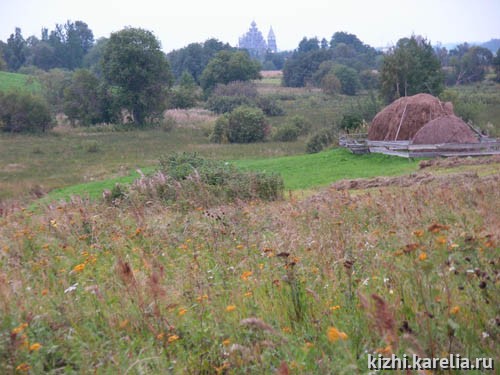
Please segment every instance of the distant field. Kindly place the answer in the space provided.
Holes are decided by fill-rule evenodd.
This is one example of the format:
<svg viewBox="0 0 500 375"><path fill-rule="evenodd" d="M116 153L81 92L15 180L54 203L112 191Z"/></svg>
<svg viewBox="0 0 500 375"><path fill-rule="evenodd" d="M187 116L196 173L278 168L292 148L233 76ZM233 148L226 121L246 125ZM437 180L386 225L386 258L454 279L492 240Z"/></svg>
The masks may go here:
<svg viewBox="0 0 500 375"><path fill-rule="evenodd" d="M0 71L0 91L20 90L32 92L36 92L40 91L40 85L38 81L34 77L23 74L13 73L8 72Z"/></svg>

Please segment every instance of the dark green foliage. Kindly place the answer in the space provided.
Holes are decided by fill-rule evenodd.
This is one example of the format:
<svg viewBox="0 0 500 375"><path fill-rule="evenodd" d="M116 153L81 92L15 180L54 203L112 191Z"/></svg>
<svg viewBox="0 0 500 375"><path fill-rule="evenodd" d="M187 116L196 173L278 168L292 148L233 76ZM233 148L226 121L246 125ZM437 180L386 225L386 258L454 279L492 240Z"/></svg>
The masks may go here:
<svg viewBox="0 0 500 375"><path fill-rule="evenodd" d="M340 123L340 128L344 130L348 133L353 130L359 127L363 122L363 118L360 113L354 112L350 112L345 114L344 114L342 119Z"/></svg>
<svg viewBox="0 0 500 375"><path fill-rule="evenodd" d="M168 96L168 108L180 108L182 109L191 108L195 106L199 98L198 92L198 87L195 82L192 76L189 72L185 71L180 78L179 85L175 86Z"/></svg>
<svg viewBox="0 0 500 375"><path fill-rule="evenodd" d="M399 40L395 48L384 57L380 77L381 86L380 90L382 96L388 103L400 97L414 95L420 93L428 93L432 95L437 96L441 93L444 87L444 78L439 61L435 54L431 45L426 40L419 37L412 36L411 38L404 38Z"/></svg>
<svg viewBox="0 0 500 375"><path fill-rule="evenodd" d="M101 62L104 77L109 84L117 87L117 94L121 103L131 113L136 124L143 125L146 120L150 120L160 116L166 105L165 101L168 87L172 84L173 79L167 59L160 48L160 44L152 32L137 28L126 28L118 32L112 34L105 46Z"/></svg>
<svg viewBox="0 0 500 375"><path fill-rule="evenodd" d="M306 52L295 52L290 58L286 60L283 70L283 85L290 87L303 87L307 84L312 84L314 81L313 76L323 62L331 58L331 54L329 50L313 49Z"/></svg>
<svg viewBox="0 0 500 375"><path fill-rule="evenodd" d="M0 92L0 129L4 131L13 132L43 132L50 127L51 119L50 111L48 105L44 99L29 93L20 91L5 93Z"/></svg>
<svg viewBox="0 0 500 375"><path fill-rule="evenodd" d="M277 130L273 137L273 140L278 141L285 142L289 142L296 141L300 133L300 129L296 126L295 125L290 123L286 123L277 129Z"/></svg>
<svg viewBox="0 0 500 375"><path fill-rule="evenodd" d="M232 111L228 116L227 135L228 141L231 143L249 143L263 141L268 133L268 125L264 114L262 110L245 106L241 106Z"/></svg>
<svg viewBox="0 0 500 375"><path fill-rule="evenodd" d="M496 53L496 55L494 59L493 60L493 64L495 71L496 75L495 80L498 82L500 82L500 48L499 48Z"/></svg>
<svg viewBox="0 0 500 375"><path fill-rule="evenodd" d="M101 85L97 77L91 71L84 69L79 69L73 74L71 82L64 90L64 112L71 121L78 121L83 125L87 125L94 124L108 120L106 113L110 108L106 99L107 92L106 88Z"/></svg>
<svg viewBox="0 0 500 375"><path fill-rule="evenodd" d="M223 115L225 116L221 116L216 120L213 131L210 136L210 141L214 143L228 143L227 135L228 121L228 115Z"/></svg>
<svg viewBox="0 0 500 375"><path fill-rule="evenodd" d="M276 100L270 97L259 96L255 84L249 82L236 81L226 84L228 85L220 84L213 90L207 102L207 108L216 113L227 113L232 111L239 106L243 105L260 108L267 116L278 116L284 114L283 109L277 104Z"/></svg>
<svg viewBox="0 0 500 375"><path fill-rule="evenodd" d="M211 141L217 143L223 143L227 142L234 143L249 143L263 141L269 132L269 127L263 112L260 109L246 106L240 106L233 110L233 111L222 116L216 121L213 132L210 137Z"/></svg>
<svg viewBox="0 0 500 375"><path fill-rule="evenodd" d="M4 58L10 71L16 71L23 65L26 60L27 46L26 42L22 34L21 29L16 27L15 29L15 33L11 34L3 51Z"/></svg>
<svg viewBox="0 0 500 375"><path fill-rule="evenodd" d="M358 75L355 69L342 65L338 65L333 68L333 72L340 82L341 86L341 93L346 95L350 95L355 96L360 86Z"/></svg>
<svg viewBox="0 0 500 375"><path fill-rule="evenodd" d="M316 133L311 136L306 145L306 153L316 153L322 151L326 147L332 145L335 140L335 131L331 128L323 128Z"/></svg>
<svg viewBox="0 0 500 375"><path fill-rule="evenodd" d="M131 191L138 193L148 199L159 199L165 202L181 208L185 207L202 206L207 207L211 205L232 202L236 200L248 200L259 199L271 201L282 198L284 187L283 180L280 175L254 172L242 172L228 163L206 159L195 153L177 153L160 158L160 170L153 176L140 178L132 187ZM118 192L110 195L118 195L122 197L126 195L120 187Z"/></svg>
<svg viewBox="0 0 500 375"><path fill-rule="evenodd" d="M234 81L247 81L260 78L260 63L251 59L247 52L239 51L234 52L228 51L221 51L212 58L202 73L200 80L201 86L206 94L210 93L219 84L227 84Z"/></svg>
<svg viewBox="0 0 500 375"><path fill-rule="evenodd" d="M171 65L172 71L176 78L180 78L184 72L188 72L193 78L197 84L200 84L200 79L203 71L206 67L209 61L220 51L232 51L236 50L227 43L223 43L215 39L210 39L202 43L192 43L185 47L168 53L167 57Z"/></svg>
<svg viewBox="0 0 500 375"><path fill-rule="evenodd" d="M304 135L308 133L311 127L310 121L306 120L303 116L297 115L293 115L288 121L288 123L294 126L299 129L299 133L300 135Z"/></svg>
<svg viewBox="0 0 500 375"><path fill-rule="evenodd" d="M466 43L465 43L450 51L450 65L453 69L453 73L452 78L455 84L464 84L481 81L483 80L487 71L493 60L493 55L491 51L485 48L475 46L471 47Z"/></svg>

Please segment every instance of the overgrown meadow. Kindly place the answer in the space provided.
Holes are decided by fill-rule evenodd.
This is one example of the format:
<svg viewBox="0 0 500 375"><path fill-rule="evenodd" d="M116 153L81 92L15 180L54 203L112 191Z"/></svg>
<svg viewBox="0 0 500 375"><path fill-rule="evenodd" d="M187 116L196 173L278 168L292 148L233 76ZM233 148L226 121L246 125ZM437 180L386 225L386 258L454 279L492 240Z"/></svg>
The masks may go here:
<svg viewBox="0 0 500 375"><path fill-rule="evenodd" d="M417 354L424 357L444 357L454 352L468 358L485 357L499 358L499 227L500 197L498 172L481 177L454 179L402 188L397 186L356 191L325 190L301 200L293 195L274 203L249 202L183 211L175 210L153 201L143 204L105 205L79 199L52 204L37 213L18 206L5 211L0 220L0 356L1 373L104 373L241 374L245 373L296 374L344 374L367 373L367 354Z"/></svg>

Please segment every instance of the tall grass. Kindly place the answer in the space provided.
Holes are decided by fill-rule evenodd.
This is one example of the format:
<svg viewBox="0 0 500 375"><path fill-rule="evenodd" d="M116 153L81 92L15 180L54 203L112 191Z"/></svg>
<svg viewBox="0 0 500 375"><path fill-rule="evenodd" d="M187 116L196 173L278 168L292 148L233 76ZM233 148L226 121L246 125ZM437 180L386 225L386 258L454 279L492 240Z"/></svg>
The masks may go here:
<svg viewBox="0 0 500 375"><path fill-rule="evenodd" d="M451 352L469 358L498 356L498 267L500 199L497 174L481 178L405 188L393 187L355 194L327 190L301 201L293 197L286 201L263 204L251 202L183 213L155 204L108 207L76 199L35 214L21 208L5 206L0 221L0 373L29 371L33 373L129 373L340 374L367 373L367 354L417 354L424 357L447 357Z"/></svg>

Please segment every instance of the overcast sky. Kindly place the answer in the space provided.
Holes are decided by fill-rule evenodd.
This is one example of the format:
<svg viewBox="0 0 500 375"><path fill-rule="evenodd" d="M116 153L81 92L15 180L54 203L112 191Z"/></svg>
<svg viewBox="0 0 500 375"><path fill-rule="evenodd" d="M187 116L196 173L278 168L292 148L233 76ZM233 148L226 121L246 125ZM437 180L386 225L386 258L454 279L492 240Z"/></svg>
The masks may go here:
<svg viewBox="0 0 500 375"><path fill-rule="evenodd" d="M365 43L375 47L385 47L395 44L399 38L419 33L435 44L439 42L444 44L464 41L483 42L493 38L500 38L500 0L301 0L276 1L268 0L249 0L245 1L227 0L179 0L173 1L133 0L0 0L0 40L6 41L16 27L20 27L25 38L31 35L39 36L42 26L52 30L56 23L64 23L69 19L73 21L80 20L86 22L94 34L95 38L106 37L126 26L141 27L152 31L162 41L162 48L166 52L183 47L193 42L202 42L213 37L236 46L239 37L247 31L253 19L266 38L270 25L274 30L279 50L294 50L304 36L330 39L335 31L344 31L355 34Z"/></svg>

